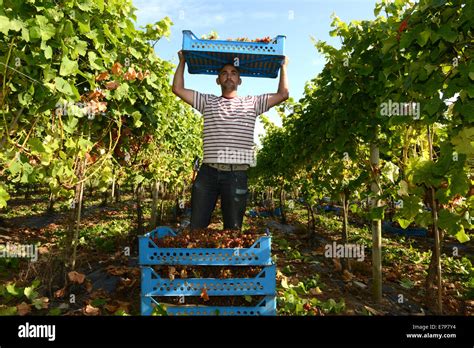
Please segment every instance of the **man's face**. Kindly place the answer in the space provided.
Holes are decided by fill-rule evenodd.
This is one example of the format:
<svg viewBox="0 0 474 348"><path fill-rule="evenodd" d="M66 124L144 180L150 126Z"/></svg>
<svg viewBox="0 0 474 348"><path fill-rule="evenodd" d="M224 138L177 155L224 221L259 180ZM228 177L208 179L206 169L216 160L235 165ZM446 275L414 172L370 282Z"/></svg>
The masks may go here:
<svg viewBox="0 0 474 348"><path fill-rule="evenodd" d="M237 90L237 86L241 84L241 82L240 75L237 69L232 65L225 65L220 71L217 79L217 83L220 85L223 90L230 91Z"/></svg>

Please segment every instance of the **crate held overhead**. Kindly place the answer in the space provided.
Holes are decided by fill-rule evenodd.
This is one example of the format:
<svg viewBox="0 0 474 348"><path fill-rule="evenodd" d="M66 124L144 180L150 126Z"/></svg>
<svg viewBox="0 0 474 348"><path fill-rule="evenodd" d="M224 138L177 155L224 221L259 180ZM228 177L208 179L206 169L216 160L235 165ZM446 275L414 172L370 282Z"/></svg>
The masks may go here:
<svg viewBox="0 0 474 348"><path fill-rule="evenodd" d="M279 35L268 43L260 42L251 42L216 40L210 40L198 39L190 30L183 30L183 44L182 48L184 56L188 66L188 73L194 74L218 75L218 71L224 64L231 64L239 68L241 76L275 78L278 76L278 71L284 58L284 50L285 36Z"/></svg>

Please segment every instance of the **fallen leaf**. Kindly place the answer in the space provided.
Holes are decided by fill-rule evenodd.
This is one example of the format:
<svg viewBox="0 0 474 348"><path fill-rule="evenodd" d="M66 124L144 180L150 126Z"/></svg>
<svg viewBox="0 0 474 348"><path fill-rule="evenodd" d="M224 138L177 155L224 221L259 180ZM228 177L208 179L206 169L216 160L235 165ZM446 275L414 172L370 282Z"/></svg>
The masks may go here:
<svg viewBox="0 0 474 348"><path fill-rule="evenodd" d="M289 287L288 282L288 278L286 276L282 276L281 285L283 288L288 289Z"/></svg>
<svg viewBox="0 0 474 348"><path fill-rule="evenodd" d="M176 269L175 267L171 266L168 268L168 272L169 278L170 280L174 280L175 278L175 274L177 274Z"/></svg>
<svg viewBox="0 0 474 348"><path fill-rule="evenodd" d="M119 301L121 300L116 300L117 303L119 307L117 308L120 309L121 309L127 312L129 311L130 303L131 302Z"/></svg>
<svg viewBox="0 0 474 348"><path fill-rule="evenodd" d="M124 74L123 78L126 80L132 80L136 79L137 75L137 74L134 68L133 67L129 67L128 71Z"/></svg>
<svg viewBox="0 0 474 348"><path fill-rule="evenodd" d="M111 90L117 89L120 85L118 82L114 81L110 81L106 83L105 86L106 89Z"/></svg>
<svg viewBox="0 0 474 348"><path fill-rule="evenodd" d="M82 284L83 283L85 279L85 275L77 272L76 271L72 271L68 273L68 278L69 276L70 281L80 284Z"/></svg>
<svg viewBox="0 0 474 348"><path fill-rule="evenodd" d="M338 259L332 259L333 261L334 266L336 270L336 271L340 271L342 270L342 266L341 263Z"/></svg>
<svg viewBox="0 0 474 348"><path fill-rule="evenodd" d="M99 308L94 307L90 305L87 305L83 310L84 315L89 316L95 316L99 315Z"/></svg>
<svg viewBox="0 0 474 348"><path fill-rule="evenodd" d="M34 300L33 300L32 304L38 309L47 309L49 306L49 298L45 297L40 297L42 298L38 298Z"/></svg>
<svg viewBox="0 0 474 348"><path fill-rule="evenodd" d="M104 308L108 311L112 313L116 312L117 311L119 307L118 305L107 304L103 306L105 307Z"/></svg>
<svg viewBox="0 0 474 348"><path fill-rule="evenodd" d="M209 297L207 293L207 289L204 287L202 290L200 297L203 298L204 301L209 301Z"/></svg>
<svg viewBox="0 0 474 348"><path fill-rule="evenodd" d="M386 280L393 281L397 281L399 278L399 276L394 272L388 272L388 274L386 276Z"/></svg>
<svg viewBox="0 0 474 348"><path fill-rule="evenodd" d="M187 273L186 269L182 269L184 270L181 270L180 277L184 279L187 278Z"/></svg>
<svg viewBox="0 0 474 348"><path fill-rule="evenodd" d="M96 81L100 81L109 79L109 73L107 72L103 72L101 73L96 77Z"/></svg>
<svg viewBox="0 0 474 348"><path fill-rule="evenodd" d="M121 75L122 73L122 65L118 62L117 62L113 65L112 69L112 73L115 75Z"/></svg>
<svg viewBox="0 0 474 348"><path fill-rule="evenodd" d="M107 273L117 276L121 276L129 271L128 267L124 267L108 266L106 269Z"/></svg>
<svg viewBox="0 0 474 348"><path fill-rule="evenodd" d="M64 310L69 308L69 304L67 303L61 303L58 307L59 309Z"/></svg>
<svg viewBox="0 0 474 348"><path fill-rule="evenodd" d="M379 312L376 310L368 306L364 305L364 308L369 312L374 315L379 315Z"/></svg>
<svg viewBox="0 0 474 348"><path fill-rule="evenodd" d="M93 287L92 282L88 280L87 280L85 284L86 290L86 291L90 293L92 291Z"/></svg>
<svg viewBox="0 0 474 348"><path fill-rule="evenodd" d="M62 298L65 294L65 289L67 288L65 288L65 287L58 290L54 293L54 297L58 298Z"/></svg>
<svg viewBox="0 0 474 348"><path fill-rule="evenodd" d="M28 304L24 302L22 302L22 303L16 306L17 307L17 311L18 315L23 316L31 312L31 305Z"/></svg>
<svg viewBox="0 0 474 348"><path fill-rule="evenodd" d="M315 287L317 288L311 288L309 291L310 294L313 295L318 295L322 293L322 292L319 287Z"/></svg>
<svg viewBox="0 0 474 348"><path fill-rule="evenodd" d="M348 282L352 280L354 277L354 275L347 270L344 270L342 277L344 281Z"/></svg>

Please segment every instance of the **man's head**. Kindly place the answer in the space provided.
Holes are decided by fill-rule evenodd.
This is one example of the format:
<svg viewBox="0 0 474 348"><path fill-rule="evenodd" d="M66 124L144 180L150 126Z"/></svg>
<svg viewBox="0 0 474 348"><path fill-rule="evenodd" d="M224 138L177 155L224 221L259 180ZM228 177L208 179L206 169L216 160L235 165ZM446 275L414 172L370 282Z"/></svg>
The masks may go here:
<svg viewBox="0 0 474 348"><path fill-rule="evenodd" d="M216 80L217 84L220 85L223 92L228 92L232 91L237 90L237 88L242 82L239 69L232 64L225 64L219 71L218 76Z"/></svg>

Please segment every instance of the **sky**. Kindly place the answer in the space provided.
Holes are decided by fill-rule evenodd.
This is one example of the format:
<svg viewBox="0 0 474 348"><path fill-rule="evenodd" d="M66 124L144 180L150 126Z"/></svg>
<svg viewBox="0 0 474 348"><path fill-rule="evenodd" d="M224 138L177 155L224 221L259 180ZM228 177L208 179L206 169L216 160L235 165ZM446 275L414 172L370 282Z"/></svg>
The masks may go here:
<svg viewBox="0 0 474 348"><path fill-rule="evenodd" d="M285 35L285 55L289 57L288 74L290 96L297 101L303 97L305 83L315 77L324 68L325 60L317 51L311 39L322 40L336 47L340 47L340 39L329 35L332 13L345 21L372 19L376 0L247 0L218 1L214 0L132 0L137 10L137 26L154 23L167 16L174 22L169 39L161 39L155 46L156 53L161 58L178 64L177 52L181 49L183 37L182 30L191 30L198 38L215 30L221 39L244 37L252 39L270 36ZM242 77L242 83L238 90L238 95L255 95L277 92L279 77L274 79L266 78ZM216 76L189 74L186 67L185 78L185 87L205 93L220 95L220 88L215 81ZM265 133L262 124L257 119L254 141L260 145L259 135ZM281 121L273 108L265 114L276 124L281 125Z"/></svg>

